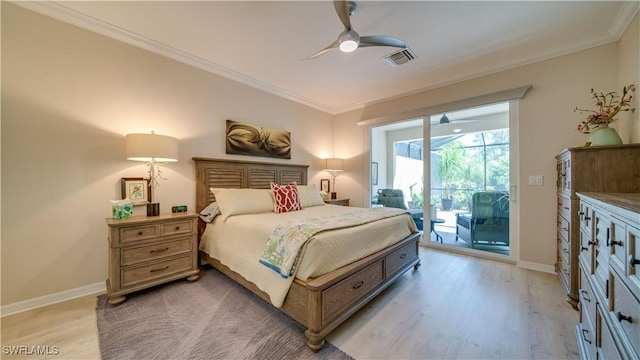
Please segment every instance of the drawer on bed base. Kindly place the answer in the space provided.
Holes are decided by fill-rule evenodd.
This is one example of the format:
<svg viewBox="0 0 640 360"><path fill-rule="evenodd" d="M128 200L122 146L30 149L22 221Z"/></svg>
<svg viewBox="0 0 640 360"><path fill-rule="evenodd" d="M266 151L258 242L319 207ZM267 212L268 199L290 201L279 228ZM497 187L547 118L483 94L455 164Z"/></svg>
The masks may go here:
<svg viewBox="0 0 640 360"><path fill-rule="evenodd" d="M390 254L385 257L385 270L386 278L388 278L398 271L406 267L405 265L411 262L418 257L418 249L417 242L412 242L396 250Z"/></svg>
<svg viewBox="0 0 640 360"><path fill-rule="evenodd" d="M384 281L383 270L383 261L381 260L372 264L323 291L322 296L322 323L326 324L335 316L339 314L351 304L367 295L371 290Z"/></svg>

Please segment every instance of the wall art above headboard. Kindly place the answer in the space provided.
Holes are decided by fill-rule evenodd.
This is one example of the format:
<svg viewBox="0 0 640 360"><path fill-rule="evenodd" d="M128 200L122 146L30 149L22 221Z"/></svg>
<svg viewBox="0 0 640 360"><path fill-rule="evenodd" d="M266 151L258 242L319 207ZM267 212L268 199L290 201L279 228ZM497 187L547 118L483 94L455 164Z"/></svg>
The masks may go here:
<svg viewBox="0 0 640 360"><path fill-rule="evenodd" d="M291 159L291 135L289 131L271 129L240 122L231 120L226 120L226 154L244 155L268 157L287 159Z"/></svg>

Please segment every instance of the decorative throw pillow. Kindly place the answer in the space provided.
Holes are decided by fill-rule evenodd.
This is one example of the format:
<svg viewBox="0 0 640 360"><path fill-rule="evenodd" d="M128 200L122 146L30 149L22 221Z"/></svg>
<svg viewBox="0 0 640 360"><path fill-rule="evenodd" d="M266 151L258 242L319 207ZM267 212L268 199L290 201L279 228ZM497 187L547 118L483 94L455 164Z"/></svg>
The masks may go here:
<svg viewBox="0 0 640 360"><path fill-rule="evenodd" d="M325 205L325 204L318 189L315 185L297 185L297 189L299 194L301 204L303 208L315 206Z"/></svg>
<svg viewBox="0 0 640 360"><path fill-rule="evenodd" d="M277 184L272 181L270 185L273 192L274 202L274 211L277 213L282 213L292 211L302 210L303 209L301 204L296 182L293 182L287 185L283 186Z"/></svg>

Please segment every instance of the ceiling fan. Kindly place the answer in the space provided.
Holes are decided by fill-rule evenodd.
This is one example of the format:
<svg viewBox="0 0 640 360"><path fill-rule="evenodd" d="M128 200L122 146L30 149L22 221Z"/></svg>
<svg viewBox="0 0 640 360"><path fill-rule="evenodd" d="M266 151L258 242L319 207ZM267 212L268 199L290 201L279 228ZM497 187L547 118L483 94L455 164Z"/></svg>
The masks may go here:
<svg viewBox="0 0 640 360"><path fill-rule="evenodd" d="M401 40L394 37L378 35L374 36L361 36L351 27L350 17L355 14L358 4L354 1L334 1L334 6L338 16L343 24L345 28L344 30L333 43L320 51L302 60L312 59L320 56L332 49L337 48L344 52L352 52L361 47L384 46L406 48L406 44Z"/></svg>
<svg viewBox="0 0 640 360"><path fill-rule="evenodd" d="M452 120L447 117L444 113L440 119L435 121L431 121L431 125L432 127L444 125L463 123L470 123L477 122L480 120L470 119L462 119Z"/></svg>

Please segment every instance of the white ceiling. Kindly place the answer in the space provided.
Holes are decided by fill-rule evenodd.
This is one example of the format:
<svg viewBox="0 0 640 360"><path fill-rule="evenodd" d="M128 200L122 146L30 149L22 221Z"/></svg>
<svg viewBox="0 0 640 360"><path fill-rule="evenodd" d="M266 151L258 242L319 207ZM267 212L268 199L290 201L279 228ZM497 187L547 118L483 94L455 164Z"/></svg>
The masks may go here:
<svg viewBox="0 0 640 360"><path fill-rule="evenodd" d="M330 1L87 1L19 2L19 5L117 39L170 57L333 114L351 110L367 104L491 73L607 43L617 40L640 7L640 1L597 1L360 1L358 10L352 18L353 28L361 35L389 35L402 39L418 58L394 69L381 58L399 49L388 47L367 47L348 54L335 50L313 60L300 60L331 44L344 29Z"/></svg>

